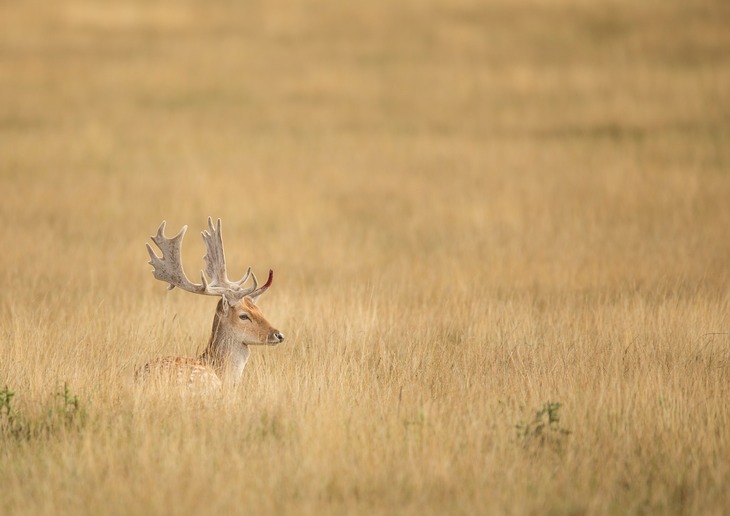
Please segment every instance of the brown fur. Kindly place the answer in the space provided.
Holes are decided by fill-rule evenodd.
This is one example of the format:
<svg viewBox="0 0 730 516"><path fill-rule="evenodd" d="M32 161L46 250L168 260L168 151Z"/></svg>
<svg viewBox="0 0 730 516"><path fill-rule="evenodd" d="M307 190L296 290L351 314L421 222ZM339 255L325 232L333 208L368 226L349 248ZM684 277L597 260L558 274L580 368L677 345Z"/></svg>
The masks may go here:
<svg viewBox="0 0 730 516"><path fill-rule="evenodd" d="M245 333L248 338L243 341L247 344L271 344L271 337L276 331L271 324L267 321L262 312L253 302L250 298L246 297L241 303L233 307L230 307L227 314L227 323ZM239 316L243 313L249 314L251 321L242 321ZM218 304L216 314L223 313L222 300Z"/></svg>
<svg viewBox="0 0 730 516"><path fill-rule="evenodd" d="M155 358L137 371L135 376L138 381L155 381L175 384L195 390L207 389L218 390L221 386L221 381L214 369L199 359L173 356Z"/></svg>

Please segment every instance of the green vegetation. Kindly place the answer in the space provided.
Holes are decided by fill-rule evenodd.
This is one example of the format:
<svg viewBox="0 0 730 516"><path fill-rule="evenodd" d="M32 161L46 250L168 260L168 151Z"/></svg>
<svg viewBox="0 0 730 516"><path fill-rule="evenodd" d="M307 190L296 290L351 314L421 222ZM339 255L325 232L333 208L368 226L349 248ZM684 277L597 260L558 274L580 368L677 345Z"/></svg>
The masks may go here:
<svg viewBox="0 0 730 516"><path fill-rule="evenodd" d="M55 394L50 402L43 408L37 416L30 417L14 409L12 401L16 393L6 387L0 391L0 434L3 440L29 440L44 439L60 435L66 435L70 432L79 432L84 428L86 421L86 412L81 406L77 396L71 394L66 384L64 384L63 390Z"/></svg>

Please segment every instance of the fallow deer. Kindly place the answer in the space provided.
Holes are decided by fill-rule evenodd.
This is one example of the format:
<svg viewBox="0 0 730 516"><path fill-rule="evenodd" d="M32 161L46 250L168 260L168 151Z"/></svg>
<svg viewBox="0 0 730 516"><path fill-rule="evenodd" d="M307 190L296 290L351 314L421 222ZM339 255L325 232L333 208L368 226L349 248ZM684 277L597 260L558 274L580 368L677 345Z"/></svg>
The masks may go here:
<svg viewBox="0 0 730 516"><path fill-rule="evenodd" d="M142 380L155 380L185 386L193 390L217 390L225 383L235 384L241 377L250 354L249 345L276 345L284 341L284 335L270 324L256 305L258 298L272 285L273 273L270 269L267 281L261 287L249 267L243 278L237 281L230 281L227 276L220 218L215 226L209 216L207 230L202 232L206 249L205 262L205 272L201 271L201 283L197 284L190 281L184 273L181 261L181 244L188 226L183 227L175 237L168 238L164 236L165 220L159 227L156 235L150 237L163 254L160 258L147 243L154 277L169 284L168 291L177 287L191 293L219 297L207 349L197 358L171 356L155 358L137 371L137 379ZM243 288L250 276L253 285Z"/></svg>

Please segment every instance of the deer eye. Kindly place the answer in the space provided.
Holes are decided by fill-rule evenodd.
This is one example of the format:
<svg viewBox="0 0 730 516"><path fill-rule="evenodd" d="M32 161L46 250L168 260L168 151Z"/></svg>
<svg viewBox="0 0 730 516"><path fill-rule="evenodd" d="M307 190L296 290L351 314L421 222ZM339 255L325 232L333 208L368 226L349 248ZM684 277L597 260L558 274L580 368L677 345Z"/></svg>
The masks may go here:
<svg viewBox="0 0 730 516"><path fill-rule="evenodd" d="M247 321L246 320L250 321L250 317L248 314L244 313L243 313L239 315L239 319L243 321Z"/></svg>

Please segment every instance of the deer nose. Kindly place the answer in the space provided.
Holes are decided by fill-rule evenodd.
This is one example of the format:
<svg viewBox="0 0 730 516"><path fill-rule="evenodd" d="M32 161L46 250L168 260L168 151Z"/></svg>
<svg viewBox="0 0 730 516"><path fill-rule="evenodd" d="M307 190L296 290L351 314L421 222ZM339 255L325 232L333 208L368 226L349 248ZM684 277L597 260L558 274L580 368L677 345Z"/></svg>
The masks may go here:
<svg viewBox="0 0 730 516"><path fill-rule="evenodd" d="M283 334L277 330L272 335L275 340L279 343L283 342L285 338Z"/></svg>

